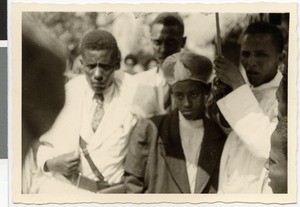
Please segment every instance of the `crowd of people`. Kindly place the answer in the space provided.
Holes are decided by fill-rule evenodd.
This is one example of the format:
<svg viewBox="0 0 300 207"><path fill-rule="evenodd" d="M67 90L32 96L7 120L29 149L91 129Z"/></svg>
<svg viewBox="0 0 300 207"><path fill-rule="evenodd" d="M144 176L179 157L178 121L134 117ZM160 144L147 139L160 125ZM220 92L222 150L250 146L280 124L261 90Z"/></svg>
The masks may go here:
<svg viewBox="0 0 300 207"><path fill-rule="evenodd" d="M65 102L61 110L51 114L52 126L44 127L42 132L38 133L39 139L35 152L23 160L33 159L30 166L23 164L23 193L218 193L223 194L236 193L288 193L287 158L287 69L278 70L286 60L284 48L284 40L281 30L276 26L266 22L251 23L243 33L241 45L241 62L246 74L246 78L237 66L223 56L217 56L214 61L202 55L184 49L187 37L184 36L184 24L182 19L177 13L160 13L150 25L150 36L153 43L155 66L150 69L135 74L133 70L138 60L132 54L125 58L126 69L121 69L121 56L115 37L105 30L95 30L87 33L81 40L80 55L76 60L76 66L80 67L84 74L73 77L65 86ZM23 45L24 49L40 43L32 41L29 46ZM22 121L23 127L28 125L30 118ZM53 57L51 61L60 63L61 59ZM32 137L28 126L25 136ZM23 67L31 69L33 65L25 65L23 59ZM23 77L23 84L31 77ZM43 50L39 55L48 55ZM52 102L57 102L55 95ZM23 111L27 105L23 103ZM30 108L25 111L30 114ZM45 113L44 119L49 119ZM58 116L53 120L53 114Z"/></svg>

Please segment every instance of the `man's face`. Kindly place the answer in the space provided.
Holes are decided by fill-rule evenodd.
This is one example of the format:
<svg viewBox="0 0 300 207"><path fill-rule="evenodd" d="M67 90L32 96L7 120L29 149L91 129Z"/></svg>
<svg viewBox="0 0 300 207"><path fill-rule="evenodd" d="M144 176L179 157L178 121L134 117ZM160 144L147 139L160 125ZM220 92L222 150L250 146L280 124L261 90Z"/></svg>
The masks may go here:
<svg viewBox="0 0 300 207"><path fill-rule="evenodd" d="M132 69L134 66L135 65L133 60L131 59L127 59L125 62L125 64L128 69Z"/></svg>
<svg viewBox="0 0 300 207"><path fill-rule="evenodd" d="M157 23L152 26L151 31L151 38L153 45L155 55L160 64L165 60L165 58L175 53L180 51L181 47L183 47L185 43L185 38L181 35L178 27L176 26L165 26L162 24Z"/></svg>
<svg viewBox="0 0 300 207"><path fill-rule="evenodd" d="M187 81L182 81L175 83L172 87L172 94L174 97L175 103L178 109L186 119L190 120L194 120L201 119L204 112L205 93L203 88L201 88L201 84L197 81L189 80L185 80Z"/></svg>
<svg viewBox="0 0 300 207"><path fill-rule="evenodd" d="M273 193L287 193L287 159L284 154L282 148L282 144L280 134L275 130L272 135L271 140L271 149L270 154L265 166L269 171L269 177L270 181L268 185L272 188Z"/></svg>
<svg viewBox="0 0 300 207"><path fill-rule="evenodd" d="M245 69L248 78L250 83L255 87L259 86L272 80L275 76L277 72L277 68L282 56L282 54L278 52L275 43L272 42L272 36L269 34L257 34L253 35L249 34L245 34L242 40L241 51L241 60L242 64Z"/></svg>
<svg viewBox="0 0 300 207"><path fill-rule="evenodd" d="M278 100L278 117L279 119L284 116L287 116L287 100L285 92L286 89L284 89L283 82L283 81L282 79L276 93L276 96Z"/></svg>
<svg viewBox="0 0 300 207"><path fill-rule="evenodd" d="M111 58L112 56L112 50L93 50L85 49L82 56L84 69L88 83L95 92L96 93L101 93L111 85L113 81L113 73L115 69L115 65Z"/></svg>

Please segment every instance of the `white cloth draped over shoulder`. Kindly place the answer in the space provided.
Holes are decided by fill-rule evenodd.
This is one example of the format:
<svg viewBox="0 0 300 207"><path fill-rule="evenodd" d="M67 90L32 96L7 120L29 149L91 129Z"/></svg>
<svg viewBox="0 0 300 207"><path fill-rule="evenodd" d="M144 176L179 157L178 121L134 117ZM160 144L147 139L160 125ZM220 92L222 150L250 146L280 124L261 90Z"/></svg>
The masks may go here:
<svg viewBox="0 0 300 207"><path fill-rule="evenodd" d="M142 104L141 106L145 112L146 113L146 117L151 117L155 115L159 115L168 113L168 111L164 109L164 104L167 88L169 88L168 84L162 73L161 69L157 68L159 67L155 67L153 68L141 73L139 73L133 76L135 79L139 84L139 89L137 95L139 97L145 99L138 102Z"/></svg>
<svg viewBox="0 0 300 207"><path fill-rule="evenodd" d="M120 182L124 173L123 164L127 150L129 135L136 123L137 118L136 113L141 112L141 109L137 110L138 107L135 107L134 96L137 89L136 83L131 76L119 71L115 71L114 76L114 85L109 94L110 97L106 97L107 102L104 105L105 113L95 133L86 129L88 127L82 127L87 119L86 112L89 109L83 109L88 105L84 99L88 96L90 88L84 75L73 79L66 84L66 99L64 107L50 130L40 137L40 142L42 143L38 150L37 159L38 173L36 182L32 192L38 192L40 187L47 188L44 181L48 179L53 179L56 175L60 180L61 176L54 173L47 173L43 172L43 168L46 161L56 156L72 152L79 153L79 135L88 142L87 148L91 157L101 173L102 173L106 181L111 184ZM83 155L81 153L81 164L82 174L94 180L95 176Z"/></svg>
<svg viewBox="0 0 300 207"><path fill-rule="evenodd" d="M279 71L274 79L268 83L252 89L246 84L235 90L222 99L217 102L221 112L233 129L229 135L225 144L221 158L219 180L219 188L218 193L261 193L262 186L260 180L265 162L269 156L270 148L270 138L277 125L278 103L276 97L276 92L282 76Z"/></svg>

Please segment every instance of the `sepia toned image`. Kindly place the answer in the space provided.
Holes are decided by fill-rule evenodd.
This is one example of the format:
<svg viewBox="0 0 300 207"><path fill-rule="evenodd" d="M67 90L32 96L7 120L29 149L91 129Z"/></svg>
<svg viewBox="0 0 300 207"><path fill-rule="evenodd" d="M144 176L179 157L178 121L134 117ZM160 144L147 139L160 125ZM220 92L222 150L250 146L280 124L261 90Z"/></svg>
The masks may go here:
<svg viewBox="0 0 300 207"><path fill-rule="evenodd" d="M200 4L172 5L162 5L141 4L133 8L128 5L93 4L76 5L33 4L14 3L12 8L13 94L13 117L12 174L13 201L19 203L78 203L82 202L117 203L130 203L187 202L194 203L213 202L295 203L296 199L296 73L297 69L296 18L296 4L262 4L204 5Z"/></svg>

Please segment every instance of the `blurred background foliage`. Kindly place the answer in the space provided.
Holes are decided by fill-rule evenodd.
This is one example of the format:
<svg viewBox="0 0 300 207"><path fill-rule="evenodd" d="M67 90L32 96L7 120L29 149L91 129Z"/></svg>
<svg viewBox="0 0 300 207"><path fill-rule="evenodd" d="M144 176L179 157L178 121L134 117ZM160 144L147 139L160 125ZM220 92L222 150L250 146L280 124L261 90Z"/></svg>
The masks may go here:
<svg viewBox="0 0 300 207"><path fill-rule="evenodd" d="M104 12L31 12L26 14L35 23L37 27L48 30L48 34L62 41L63 46L68 49L68 72L72 69L74 61L79 54L79 46L81 38L88 32L95 29L104 29L112 33L117 40L123 59L129 54L133 54L137 56L138 62L145 70L147 61L151 58L153 53L149 31L149 26L151 22L159 13L126 13ZM220 24L221 30L223 55L239 65L240 38L243 31L249 23L262 20L274 23L286 30L286 39L288 35L288 24L289 18L288 14L246 13L220 13ZM185 26L185 36L187 36L186 49L206 56L213 60L216 54L216 49L215 40L216 34L215 17L214 13L178 13L183 18Z"/></svg>

